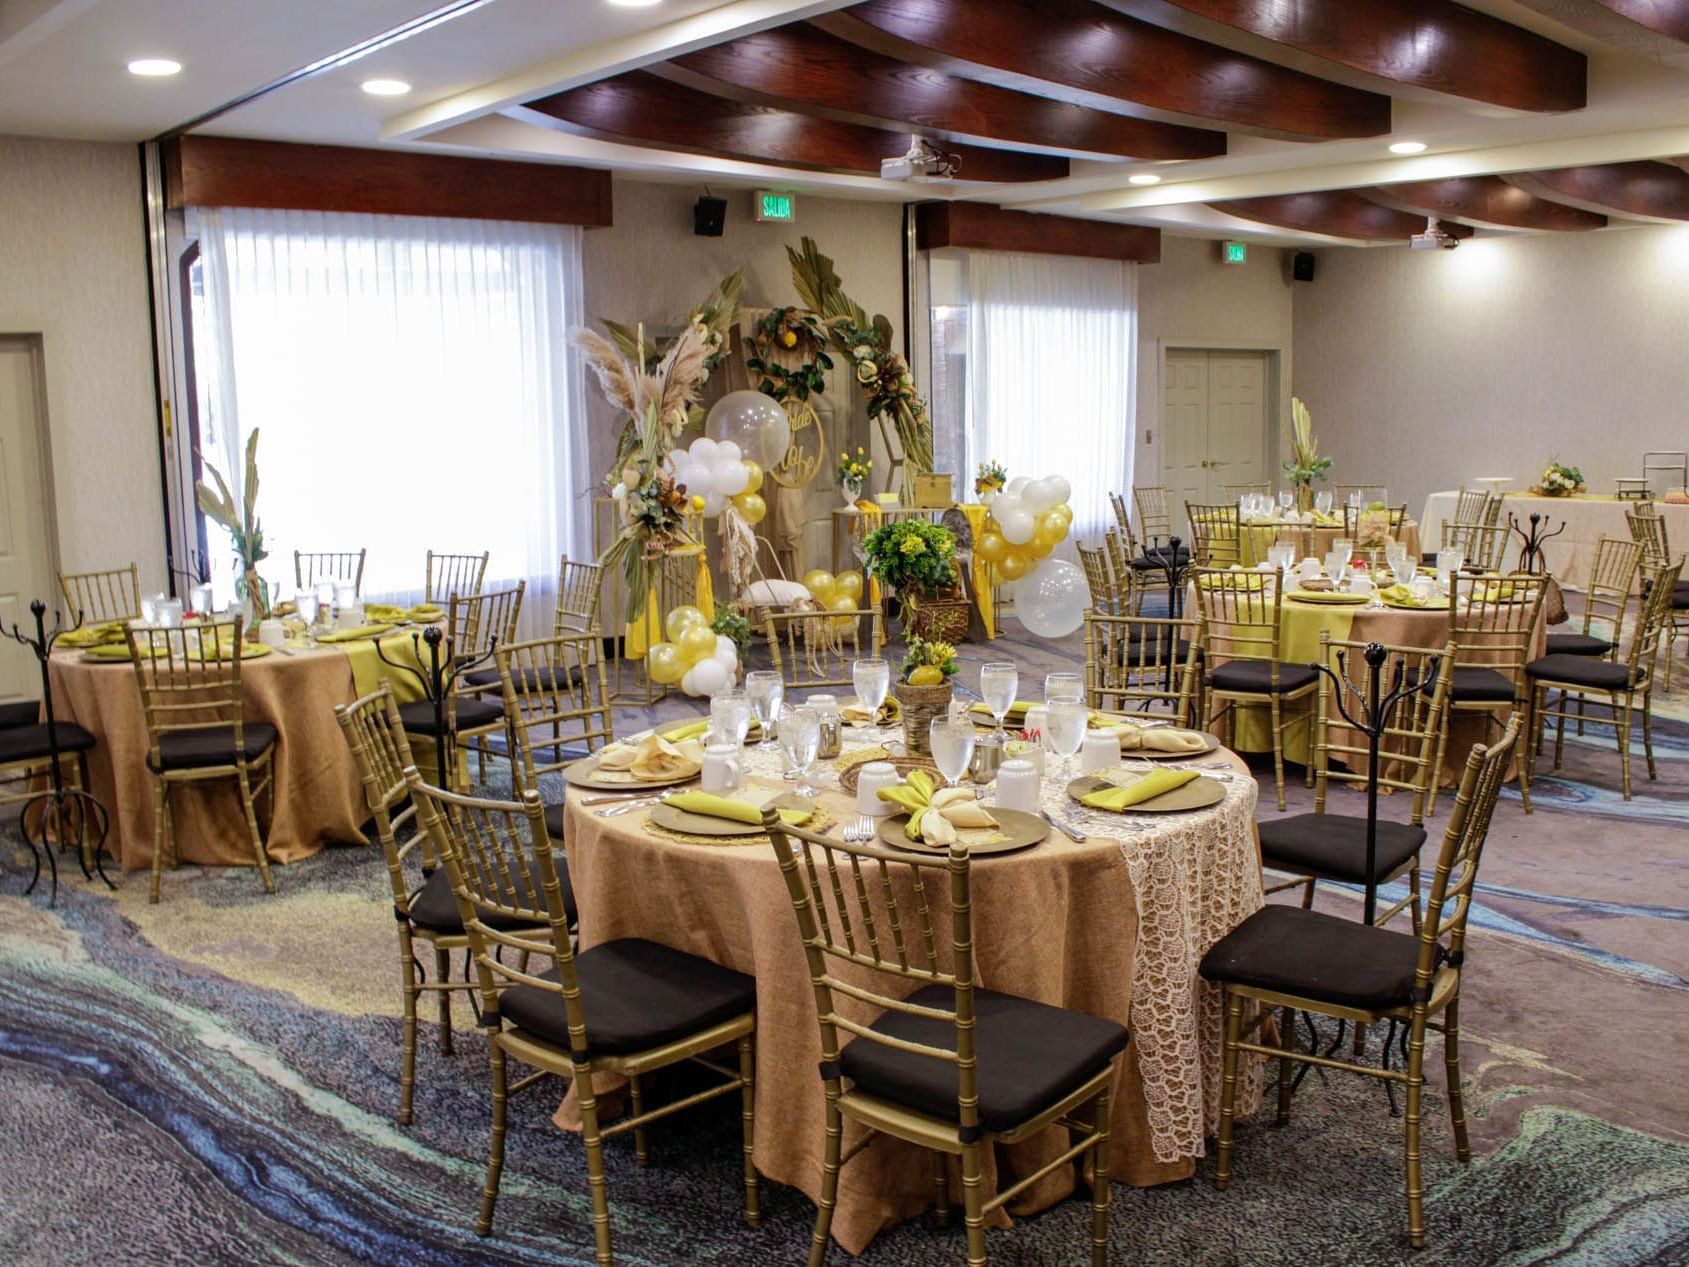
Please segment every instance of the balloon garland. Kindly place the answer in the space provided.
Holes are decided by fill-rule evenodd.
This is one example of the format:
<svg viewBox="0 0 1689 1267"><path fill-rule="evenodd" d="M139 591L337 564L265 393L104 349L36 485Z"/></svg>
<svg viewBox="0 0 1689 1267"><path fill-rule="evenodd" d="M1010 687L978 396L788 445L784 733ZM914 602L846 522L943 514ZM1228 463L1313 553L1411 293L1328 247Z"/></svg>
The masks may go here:
<svg viewBox="0 0 1689 1267"><path fill-rule="evenodd" d="M670 640L655 643L646 650L647 671L652 681L661 685L677 685L688 696L712 695L728 686L735 680L738 669L737 647L732 638L715 632L700 609L691 605L681 605L672 609L665 617L665 630Z"/></svg>
<svg viewBox="0 0 1689 1267"><path fill-rule="evenodd" d="M981 496L989 511L974 547L977 556L994 566L1004 580L1015 583L1015 616L1037 637L1060 637L1079 628L1089 598L1082 571L1075 564L1049 557L1070 532L1073 518L1070 481L1058 474L1036 479L1017 476L999 490L988 488Z"/></svg>

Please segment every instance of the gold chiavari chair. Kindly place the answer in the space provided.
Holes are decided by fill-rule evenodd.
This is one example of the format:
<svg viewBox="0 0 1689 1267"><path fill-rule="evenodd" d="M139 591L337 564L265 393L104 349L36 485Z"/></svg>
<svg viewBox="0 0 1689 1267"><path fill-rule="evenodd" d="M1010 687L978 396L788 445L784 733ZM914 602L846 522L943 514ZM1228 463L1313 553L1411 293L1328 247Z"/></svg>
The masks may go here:
<svg viewBox="0 0 1689 1267"><path fill-rule="evenodd" d="M1499 514L1501 499L1493 496L1486 490L1469 490L1463 487L1458 490L1454 513L1444 523L1464 525L1494 523L1494 515ZM1421 562L1429 566L1435 562L1435 552L1423 552Z"/></svg>
<svg viewBox="0 0 1689 1267"><path fill-rule="evenodd" d="M1172 515L1166 486L1142 485L1133 487L1133 497L1138 516L1140 534L1144 545L1165 544L1172 534Z"/></svg>
<svg viewBox="0 0 1689 1267"><path fill-rule="evenodd" d="M1191 557L1199 567L1228 567L1242 562L1242 545L1240 515L1236 504L1199 504L1187 502L1186 508L1191 534Z"/></svg>
<svg viewBox="0 0 1689 1267"><path fill-rule="evenodd" d="M147 768L155 778L154 837L149 903L158 903L165 853L176 853L170 793L175 788L211 780L233 779L237 785L254 856L267 893L276 892L255 807L258 796L273 788L273 760L279 736L276 728L267 722L246 720L241 688L242 618L224 622L201 622L193 628L124 628L137 678L148 732Z"/></svg>
<svg viewBox="0 0 1689 1267"><path fill-rule="evenodd" d="M1681 557L1673 559L1665 522L1651 502L1626 511L1627 524L1632 538L1641 548L1640 570L1643 594L1650 594L1659 574L1673 564L1683 562ZM1679 580L1671 606L1672 614L1664 634L1666 655L1665 688L1669 691L1672 685L1676 641L1685 631L1689 618L1679 614L1689 610L1689 586Z"/></svg>
<svg viewBox="0 0 1689 1267"><path fill-rule="evenodd" d="M1120 494L1110 491L1107 496L1120 533L1131 548L1132 553L1136 554L1136 540L1125 498Z"/></svg>
<svg viewBox="0 0 1689 1267"><path fill-rule="evenodd" d="M603 570L599 565L572 561L564 554L560 563L554 619L553 632L559 635L597 629L599 625Z"/></svg>
<svg viewBox="0 0 1689 1267"><path fill-rule="evenodd" d="M1503 507L1503 495L1498 492L1489 494L1484 508L1483 523L1487 526L1492 527L1496 526L1500 519L1500 514Z"/></svg>
<svg viewBox="0 0 1689 1267"><path fill-rule="evenodd" d="M53 743L37 700L0 703L0 807L27 802L38 797L53 765ZM66 788L89 789L86 753L97 745L97 739L82 726L55 717L60 774ZM68 802L61 821L68 828L83 811ZM85 841L81 862L86 869L95 866L95 857ZM51 819L39 823L42 830L51 830Z"/></svg>
<svg viewBox="0 0 1689 1267"><path fill-rule="evenodd" d="M79 573L59 573L59 583L66 606L68 619L73 622L79 619L86 625L132 620L141 617L141 603L137 564L131 563L127 567Z"/></svg>
<svg viewBox="0 0 1689 1267"><path fill-rule="evenodd" d="M504 731L504 711L499 693L501 682L496 664L483 664L466 672L446 697L442 718L437 720L433 699L415 701L399 706L408 734L447 745L448 769L456 769L457 749L475 750L480 778L485 779L486 738ZM447 613L447 652L458 665L490 659L496 645L515 640L526 581L519 581L511 588L450 597ZM441 719L445 726L444 735L437 733Z"/></svg>
<svg viewBox="0 0 1689 1267"><path fill-rule="evenodd" d="M353 551L331 552L308 552L294 551L296 588L300 590L310 589L320 581L353 582L360 597L367 552L367 547Z"/></svg>
<svg viewBox="0 0 1689 1267"><path fill-rule="evenodd" d="M1196 593L1202 622L1200 644L1208 669L1204 680L1211 709L1216 702L1222 707L1209 718L1213 725L1229 719L1239 706L1269 709L1278 809L1285 810L1284 733L1298 718L1287 715L1287 706L1303 701L1308 704L1300 713L1311 719L1320 674L1307 665L1280 663L1282 596L1278 577L1267 573L1221 569L1195 569ZM1313 772L1311 761L1305 776L1312 786Z"/></svg>
<svg viewBox="0 0 1689 1267"><path fill-rule="evenodd" d="M1268 894L1301 886L1303 908L1311 908L1317 881L1382 886L1404 874L1409 876L1409 895L1374 918L1380 926L1408 906L1415 932L1420 924L1420 851L1428 836L1423 824L1427 801L1436 776L1434 759L1448 697L1454 650L1452 642L1441 649L1384 645L1385 657L1377 671L1381 698L1400 685L1433 682L1431 691L1409 689L1390 712L1381 741L1378 787L1412 797L1408 824L1380 818L1376 825L1374 863L1370 874L1366 864L1367 816L1326 813L1331 783L1369 786L1369 748L1362 733L1349 728L1339 712L1332 679L1321 675L1314 747L1315 811L1261 822L1258 826L1263 867L1299 878L1267 887ZM1353 682L1368 699L1374 671L1363 657L1368 644L1333 639L1322 630L1320 660Z"/></svg>
<svg viewBox="0 0 1689 1267"><path fill-rule="evenodd" d="M554 1074L572 1080L579 1104L598 1265L611 1267L614 1262L603 1149L606 1137L632 1131L639 1164L647 1162L646 1125L704 1101L736 1093L741 1096L746 1220L753 1227L759 1222L758 1180L754 1164L754 1056L756 985L752 977L655 942L634 938L614 939L575 954L539 796L529 789L514 803L456 795L424 784L414 766L406 772L420 822L443 857L469 942L479 984L481 1025L491 1051L492 1125L488 1165L476 1229L481 1236L491 1231L503 1166L509 1096ZM665 1105L646 1110L640 1079L656 1071L690 1062L717 1074L722 1080ZM623 1075L629 1080L632 1115L606 1126L601 1123L594 1083L596 1074ZM737 1047L737 1071L720 1064L708 1054L723 1046ZM551 956L554 966L542 974L527 971L527 957L534 952ZM512 1082L507 1075L511 1058L538 1071ZM543 933L510 931L509 925L540 925ZM503 950L516 951L517 965L504 961Z"/></svg>
<svg viewBox="0 0 1689 1267"><path fill-rule="evenodd" d="M425 601L431 604L443 605L453 596L476 594L481 590L491 551L485 551L478 555L443 553L427 550L426 555Z"/></svg>
<svg viewBox="0 0 1689 1267"><path fill-rule="evenodd" d="M1515 717L1494 747L1475 746L1468 759L1434 869L1425 916L1414 936L1296 906L1268 903L1208 950L1199 967L1202 977L1225 987L1225 1041L1215 1183L1223 1191L1230 1183L1241 1053L1279 1059L1278 1123L1289 1121L1292 1065L1302 1063L1345 1070L1405 1086L1405 1186L1410 1244L1419 1249L1426 1244L1420 1138L1426 1031L1442 1032L1450 1114L1458 1160L1470 1161L1459 1064L1459 994L1466 959L1465 934L1475 881L1499 790L1521 726ZM1387 1021L1408 1028L1405 1069L1360 1064L1293 1049L1293 1015L1302 1010L1365 1026ZM1279 1043L1273 1046L1249 1037L1279 1008Z"/></svg>
<svg viewBox="0 0 1689 1267"><path fill-rule="evenodd" d="M1579 722L1613 727L1620 756L1623 800L1632 799L1631 736L1636 713L1640 711L1648 779L1658 778L1652 744L1652 692L1660 642L1671 625L1671 602L1682 565L1680 561L1663 570L1643 605L1627 656L1622 660L1556 653L1533 660L1524 667L1532 691L1529 713L1533 728L1522 767L1521 786L1526 786L1540 745L1546 720L1551 717L1557 721L1554 769L1562 764L1564 724L1569 716ZM1607 706L1608 715L1586 715L1588 702ZM1559 691L1558 708L1548 708L1549 691ZM1574 700L1579 708L1575 715L1569 708Z"/></svg>
<svg viewBox="0 0 1689 1267"><path fill-rule="evenodd" d="M1103 549L1118 597L1118 615L1136 614L1141 611L1146 591L1158 588L1166 594L1167 584L1165 571L1159 567L1139 566L1140 560L1128 555L1129 545L1123 545L1121 534L1111 530L1104 533Z"/></svg>
<svg viewBox="0 0 1689 1267"><path fill-rule="evenodd" d="M1364 505L1359 508L1345 504L1342 509L1344 520L1345 535L1355 541L1356 548L1360 549L1365 526L1370 522L1375 523L1382 517L1389 540L1399 540L1407 514L1407 504L1385 507L1382 511L1369 509Z"/></svg>
<svg viewBox="0 0 1689 1267"><path fill-rule="evenodd" d="M1525 675L1548 578L1538 574L1517 573L1504 577L1472 577L1458 573L1451 580L1449 599L1450 638L1456 647L1450 678L1449 701L1438 743L1436 769L1441 771L1452 721L1461 714L1480 714L1499 727L1506 714L1518 708L1527 709L1525 733L1530 734L1528 711L1532 695ZM1520 762L1520 789L1524 812L1531 813L1527 762ZM1435 781L1430 792L1433 809L1439 792Z"/></svg>
<svg viewBox="0 0 1689 1267"><path fill-rule="evenodd" d="M878 656L885 640L881 614L871 607L839 612L771 612L764 614L764 630L773 661L773 669L783 675L787 690L852 685L851 664L857 658ZM865 622L867 650L863 650Z"/></svg>
<svg viewBox="0 0 1689 1267"><path fill-rule="evenodd" d="M1577 633L1547 634L1546 653L1610 658L1622 641L1631 596L1635 590L1643 550L1636 542L1601 536L1598 541L1589 579L1585 589L1582 631Z"/></svg>
<svg viewBox="0 0 1689 1267"><path fill-rule="evenodd" d="M1116 606L1117 596L1116 587L1103 547L1089 548L1075 542L1075 548L1090 594L1090 608L1110 614L1120 614Z"/></svg>
<svg viewBox="0 0 1689 1267"><path fill-rule="evenodd" d="M1115 1058L1128 1044L1127 1030L1110 1020L978 987L974 980L970 857L963 845L932 859L850 844L785 825L773 809L764 811L764 824L790 895L809 973L820 1031L826 1122L822 1183L808 1267L824 1267L841 1168L879 1132L931 1150L941 1219L949 1220L948 1157L959 1156L968 1264L986 1264L985 1219L1029 1184L1090 1154L1093 1167L1090 1242L1093 1267L1106 1264L1108 1239L1110 1094ZM1058 1121L1080 1138L1034 1172L985 1201L983 1194L985 1160L995 1147L1026 1139ZM938 918L947 898L949 907L949 967L943 966ZM856 1121L866 1132L847 1153L842 1147L845 1119ZM862 1025L859 1004L881 1011L876 1021Z"/></svg>
<svg viewBox="0 0 1689 1267"><path fill-rule="evenodd" d="M1459 549L1464 553L1466 565L1492 573L1502 571L1510 529L1506 526L1446 522L1441 526L1440 549Z"/></svg>
<svg viewBox="0 0 1689 1267"><path fill-rule="evenodd" d="M1166 712L1179 726L1195 725L1199 689L1198 666L1198 625L1195 619L1148 618L1089 611L1085 613L1085 685L1088 707L1118 712Z"/></svg>

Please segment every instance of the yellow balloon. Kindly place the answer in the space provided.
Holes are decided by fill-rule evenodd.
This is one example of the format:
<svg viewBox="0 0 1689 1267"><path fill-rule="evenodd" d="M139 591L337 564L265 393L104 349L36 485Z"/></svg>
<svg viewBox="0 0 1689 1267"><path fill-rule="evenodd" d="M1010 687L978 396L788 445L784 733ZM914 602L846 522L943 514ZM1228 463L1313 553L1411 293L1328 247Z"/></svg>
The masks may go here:
<svg viewBox="0 0 1689 1267"><path fill-rule="evenodd" d="M827 603L829 610L838 613L846 612L853 613L857 610L856 600L843 593L836 593ZM833 621L834 632L847 633L856 622L857 617L853 615L846 617L836 617Z"/></svg>
<svg viewBox="0 0 1689 1267"><path fill-rule="evenodd" d="M803 576L802 582L811 595L824 604L834 595L835 579L832 573L823 569L812 569Z"/></svg>
<svg viewBox="0 0 1689 1267"><path fill-rule="evenodd" d="M760 463L751 459L744 459L744 464L749 477L746 485L741 495L758 493L763 485L764 477L764 471Z"/></svg>
<svg viewBox="0 0 1689 1267"><path fill-rule="evenodd" d="M669 612L665 620L665 629L669 639L674 642L679 642L685 629L691 626L705 624L705 616L698 607L690 605L678 605Z"/></svg>
<svg viewBox="0 0 1689 1267"><path fill-rule="evenodd" d="M681 655L689 667L698 660L713 656L716 646L716 633L707 625L699 622L684 629L677 640Z"/></svg>
<svg viewBox="0 0 1689 1267"><path fill-rule="evenodd" d="M1032 560L1041 560L1048 557L1053 550L1054 545L1043 540L1036 536L1023 548Z"/></svg>
<svg viewBox="0 0 1689 1267"><path fill-rule="evenodd" d="M1058 516L1061 520L1064 528L1070 528L1073 518L1073 513L1071 507L1068 503L1062 503L1052 509L1048 514Z"/></svg>
<svg viewBox="0 0 1689 1267"><path fill-rule="evenodd" d="M756 525L764 519L767 513L766 501L760 494L753 492L745 492L731 498L733 503L749 524Z"/></svg>
<svg viewBox="0 0 1689 1267"><path fill-rule="evenodd" d="M974 549L979 558L988 563L999 563L1007 551L1007 543L997 531L987 529L982 531L975 542Z"/></svg>
<svg viewBox="0 0 1689 1267"><path fill-rule="evenodd" d="M673 642L658 642L648 648L646 658L647 671L654 684L669 685L676 683L683 677L687 667L682 659L680 650Z"/></svg>
<svg viewBox="0 0 1689 1267"><path fill-rule="evenodd" d="M1027 554L1020 550L1009 550L997 563L998 570L1004 579L1012 581L1020 579L1030 570L1031 561Z"/></svg>
<svg viewBox="0 0 1689 1267"><path fill-rule="evenodd" d="M864 579L861 572L855 570L837 574L835 578L835 595L847 597L853 604L860 603L864 590Z"/></svg>
<svg viewBox="0 0 1689 1267"><path fill-rule="evenodd" d="M1033 543L1051 548L1062 541L1067 533L1067 528L1053 512L1045 512L1036 517Z"/></svg>

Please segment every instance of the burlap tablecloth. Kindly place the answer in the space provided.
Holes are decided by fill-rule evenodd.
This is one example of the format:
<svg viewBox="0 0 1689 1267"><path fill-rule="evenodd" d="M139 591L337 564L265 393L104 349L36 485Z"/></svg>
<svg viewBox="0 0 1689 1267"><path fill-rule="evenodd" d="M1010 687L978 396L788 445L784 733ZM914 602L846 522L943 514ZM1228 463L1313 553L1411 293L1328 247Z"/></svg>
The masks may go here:
<svg viewBox="0 0 1689 1267"><path fill-rule="evenodd" d="M1227 802L1215 809L1157 819L1076 811L1090 839L1076 844L1057 832L1029 851L979 860L973 871L977 981L985 987L1116 1019L1133 1031L1113 1094L1112 1177L1142 1186L1188 1178L1218 1115L1221 1027L1218 993L1200 982L1195 969L1204 951L1263 902L1254 819L1256 783L1245 776L1228 784ZM582 948L620 937L645 937L756 976L758 997L756 1162L761 1173L817 1198L824 1138L824 1104L815 1006L790 900L767 838L742 846L688 844L655 835L640 812L605 819L577 804L583 792L568 793L566 842L573 884L580 903ZM923 1212L932 1199L930 1160L921 1149L881 1137L842 1170L833 1235L849 1253L860 1253L880 1229ZM1056 1128L1013 1149L1001 1149L986 1177L987 1194L1059 1150L1066 1130ZM1065 1168L1024 1193L1012 1206L1017 1215L1045 1208L1071 1192L1071 1171ZM820 803L840 822L855 809L830 775ZM1053 759L1045 803L1064 804ZM560 1126L576 1122L568 1100L557 1115ZM948 929L948 911L935 911L936 926Z"/></svg>

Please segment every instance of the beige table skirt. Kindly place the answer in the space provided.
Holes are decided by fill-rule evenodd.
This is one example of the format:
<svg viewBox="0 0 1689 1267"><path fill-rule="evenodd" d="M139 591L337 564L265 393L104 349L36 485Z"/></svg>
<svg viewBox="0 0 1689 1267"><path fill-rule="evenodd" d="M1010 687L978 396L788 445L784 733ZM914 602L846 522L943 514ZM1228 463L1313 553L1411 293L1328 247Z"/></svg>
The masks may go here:
<svg viewBox="0 0 1689 1267"><path fill-rule="evenodd" d="M1113 818L1105 824L1128 841L1104 838L1093 821L1082 845L1057 833L1031 850L978 861L973 872L977 979L982 986L1108 1017L1133 1031L1114 1089L1111 1167L1114 1179L1142 1186L1188 1178L1217 1119L1221 1020L1218 994L1199 982L1195 969L1202 952L1262 902L1253 780L1235 782L1226 807L1158 820ZM786 886L766 838L741 846L700 845L657 837L638 813L605 819L578 805L580 792L569 793L566 838L572 881L580 902L582 947L621 937L645 937L751 974L757 980L757 1166L762 1173L817 1198L824 1141L824 1103L814 999ZM933 1196L929 1154L895 1140L881 1137L843 1168L832 1234L847 1251L860 1254L878 1230L922 1213ZM988 1194L1061 1149L1067 1131L1055 1127L1033 1140L998 1152L985 1178ZM1011 1211L1022 1215L1062 1200L1073 1186L1066 1167L1020 1196ZM820 799L837 820L854 809L837 789ZM567 1100L557 1118L565 1127L577 1120ZM948 913L934 913L937 926L948 928Z"/></svg>

